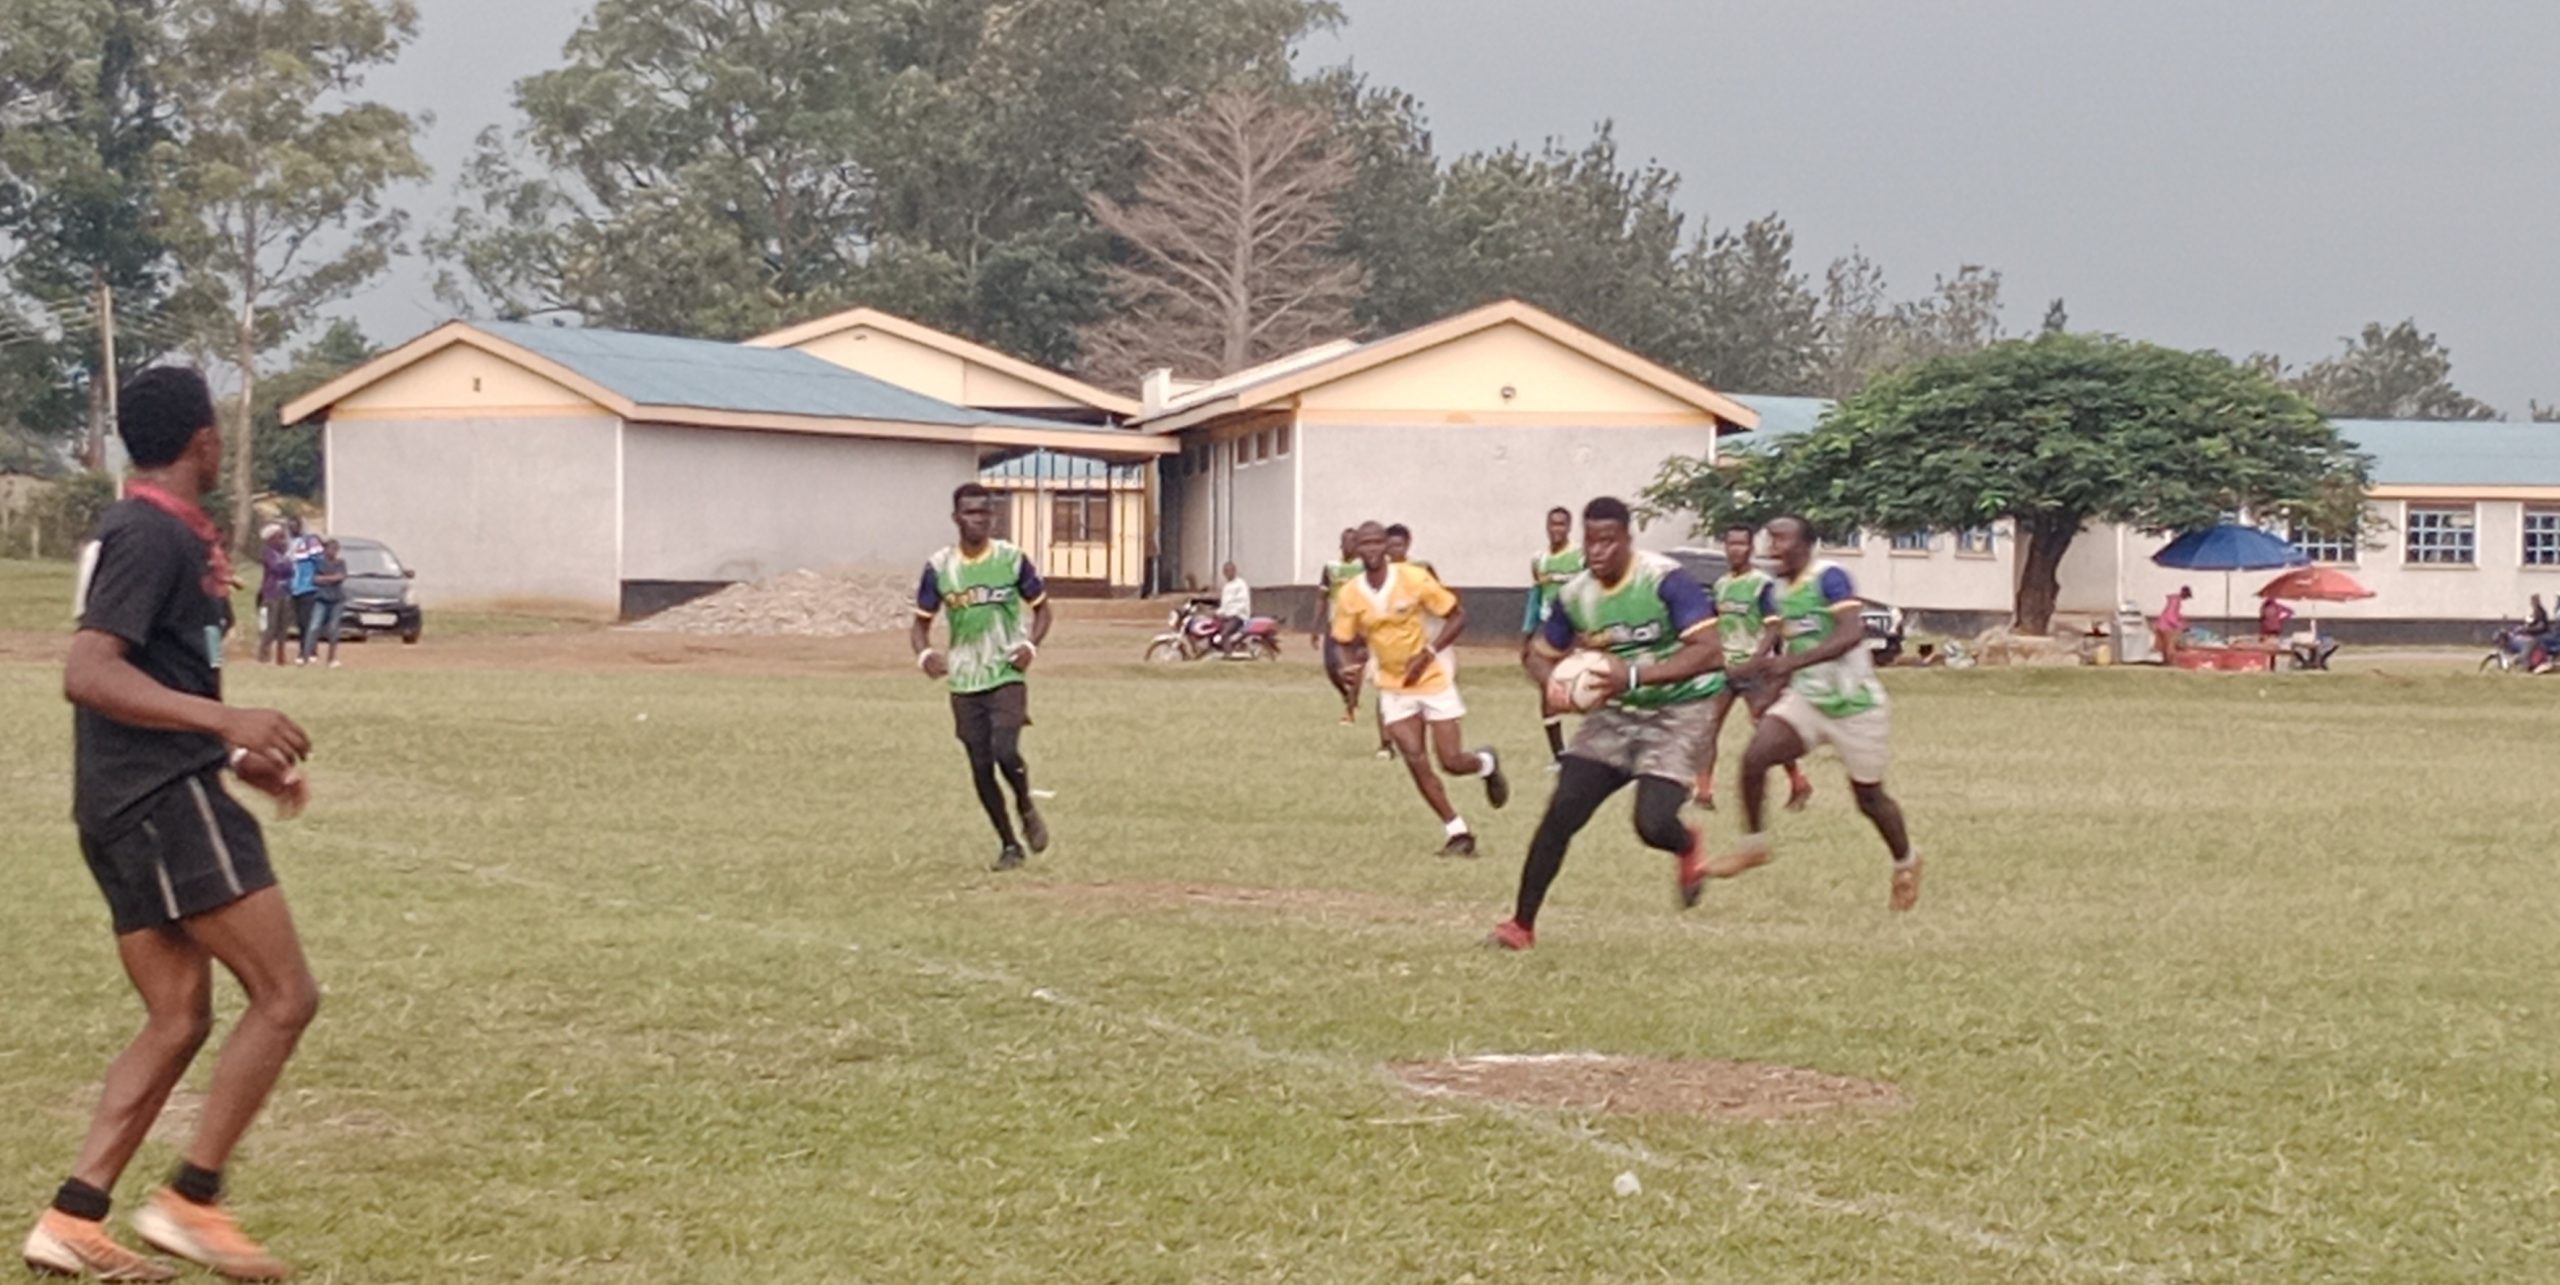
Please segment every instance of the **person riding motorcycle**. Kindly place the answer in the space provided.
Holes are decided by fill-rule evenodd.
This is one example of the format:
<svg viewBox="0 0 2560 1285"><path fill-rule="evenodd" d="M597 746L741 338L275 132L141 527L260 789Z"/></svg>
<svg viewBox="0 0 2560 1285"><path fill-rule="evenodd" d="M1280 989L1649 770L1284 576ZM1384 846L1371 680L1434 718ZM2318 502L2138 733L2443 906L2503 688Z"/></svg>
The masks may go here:
<svg viewBox="0 0 2560 1285"><path fill-rule="evenodd" d="M1217 648L1222 651L1230 649L1241 636L1252 618L1252 598L1250 586L1240 575L1236 564L1229 560L1223 567L1224 580L1217 610L1220 627L1216 642Z"/></svg>

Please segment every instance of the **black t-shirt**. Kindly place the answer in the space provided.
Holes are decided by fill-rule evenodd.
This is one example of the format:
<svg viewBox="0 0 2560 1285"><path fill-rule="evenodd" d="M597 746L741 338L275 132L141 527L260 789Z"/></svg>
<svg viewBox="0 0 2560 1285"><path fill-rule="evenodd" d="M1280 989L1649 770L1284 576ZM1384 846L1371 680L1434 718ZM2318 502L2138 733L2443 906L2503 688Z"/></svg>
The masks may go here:
<svg viewBox="0 0 2560 1285"><path fill-rule="evenodd" d="M94 564L86 577L78 627L111 634L127 642L126 660L161 685L187 694L220 700L222 601L204 590L209 555L202 541L175 517L141 500L124 500L110 507L99 524ZM224 763L228 748L210 735L144 729L122 724L85 707L75 711L75 819L83 831L106 838L120 833L134 807L167 785Z"/></svg>

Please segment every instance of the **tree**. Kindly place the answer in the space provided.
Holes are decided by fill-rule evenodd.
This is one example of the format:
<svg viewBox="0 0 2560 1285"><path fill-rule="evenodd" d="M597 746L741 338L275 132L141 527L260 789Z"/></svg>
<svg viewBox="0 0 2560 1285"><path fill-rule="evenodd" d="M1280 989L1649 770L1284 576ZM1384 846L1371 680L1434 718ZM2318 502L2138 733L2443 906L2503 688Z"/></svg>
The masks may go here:
<svg viewBox="0 0 2560 1285"><path fill-rule="evenodd" d="M260 379L253 430L252 491L261 494L289 495L308 500L324 500L325 465L319 428L310 424L287 426L280 423L281 406L314 390L377 355L378 349L352 320L334 319L315 340L293 352L289 366Z"/></svg>
<svg viewBox="0 0 2560 1285"><path fill-rule="evenodd" d="M2432 332L2420 332L2411 318L2386 329L2379 323L2367 323L2357 337L2341 341L2345 350L2306 369L2295 386L2326 415L2344 418L2462 420L2499 419L2497 409L2460 392L2450 381L2451 355Z"/></svg>
<svg viewBox="0 0 2560 1285"><path fill-rule="evenodd" d="M1773 213L1734 229L1702 235L1679 260L1675 276L1676 334L1667 350L1654 355L1714 386L1731 390L1789 394L1806 391L1814 381L1821 357L1820 302L1793 263L1794 237L1785 222Z"/></svg>
<svg viewBox="0 0 2560 1285"><path fill-rule="evenodd" d="M2560 422L2560 405L2547 405L2535 400L2528 403L2528 415L2530 421L2539 423Z"/></svg>
<svg viewBox="0 0 2560 1285"><path fill-rule="evenodd" d="M417 28L411 0L184 0L176 57L168 70L170 95L178 103L183 136L164 150L173 247L190 286L186 300L209 334L222 333L240 386L229 491L234 539L250 542L258 358L304 326L320 307L351 294L381 272L398 246L406 214L383 203L390 185L427 174L412 145L418 122L378 102L346 102L370 68L392 61Z"/></svg>
<svg viewBox="0 0 2560 1285"><path fill-rule="evenodd" d="M2091 335L2050 334L1925 361L1881 376L1803 435L1719 465L1680 457L1668 462L1647 500L1656 512L1688 512L1705 530L1737 518L1754 521L1792 510L1827 532L1969 528L2009 519L2020 541L2014 621L2022 632L2047 633L2059 590L2058 569L2074 538L2092 521L2170 529L2206 526L2234 508L2299 519L2323 530L2359 529L2366 464L2303 397L2225 358Z"/></svg>
<svg viewBox="0 0 2560 1285"><path fill-rule="evenodd" d="M1191 373L1228 374L1352 330L1351 302L1360 294L1360 271L1334 253L1342 224L1335 202L1352 178L1351 159L1322 110L1285 105L1263 88L1233 87L1213 93L1192 114L1146 127L1141 135L1150 162L1134 203L1124 205L1098 193L1091 198L1096 219L1126 247L1126 257L1108 272L1114 313L1084 332L1084 368L1099 379L1127 381L1164 362Z"/></svg>
<svg viewBox="0 0 2560 1285"><path fill-rule="evenodd" d="M21 373L40 365L88 391L90 424L103 434L103 389L153 359L176 337L162 319L166 250L154 224L158 210L153 152L168 136L169 120L159 85L168 35L164 0L0 0L0 139L0 305L16 296L0 345L47 348L41 356L17 350L5 356ZM51 395L48 380L43 394L15 393L0 411L20 435L49 442L67 436L80 420L79 402ZM116 371L104 371L97 296L102 287L112 293L119 318ZM94 464L102 438L94 438L84 452Z"/></svg>
<svg viewBox="0 0 2560 1285"><path fill-rule="evenodd" d="M1831 263L1827 272L1820 311L1823 356L1816 383L1819 394L1834 398L1850 397L1881 372L1936 357L1978 350L2000 339L2000 273L1977 265L1962 265L1953 277L1936 277L1932 291L1918 300L1892 301L1882 269L1857 250Z"/></svg>
<svg viewBox="0 0 2560 1285"><path fill-rule="evenodd" d="M1446 282L1437 202L1442 174L1419 100L1404 91L1377 86L1346 69L1328 73L1313 84L1333 111L1335 135L1351 158L1352 177L1337 203L1344 225L1336 244L1345 258L1362 267L1366 286L1352 308L1363 333L1375 335L1408 329L1437 319L1452 289Z"/></svg>
<svg viewBox="0 0 2560 1285"><path fill-rule="evenodd" d="M1326 0L1115 0L1111 4L961 0L602 0L566 47L567 65L517 83L520 130L487 133L463 178L464 210L430 242L456 305L511 316L570 313L591 324L733 339L860 300L1054 364L1072 363L1078 329L1101 315L1108 246L1084 200L1093 191L1123 200L1135 191L1142 154L1137 131L1237 76L1281 71L1292 40L1337 18Z"/></svg>

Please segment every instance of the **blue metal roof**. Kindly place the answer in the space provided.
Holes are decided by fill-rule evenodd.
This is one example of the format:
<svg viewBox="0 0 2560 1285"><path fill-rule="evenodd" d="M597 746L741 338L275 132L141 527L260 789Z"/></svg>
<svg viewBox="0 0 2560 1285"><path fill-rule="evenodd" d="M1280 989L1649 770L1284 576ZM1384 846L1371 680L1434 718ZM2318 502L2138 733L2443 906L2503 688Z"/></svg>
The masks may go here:
<svg viewBox="0 0 2560 1285"><path fill-rule="evenodd" d="M1136 476L1137 465L1112 463L1090 457L1043 450L1036 450L987 466L981 470L981 477L990 480L1044 481L1051 483L1081 483L1102 484L1117 478L1125 482Z"/></svg>
<svg viewBox="0 0 2560 1285"><path fill-rule="evenodd" d="M2560 424L2528 422L2377 420L2340 419L2332 421L2345 439L2373 458L2372 476L2378 484L2560 486Z"/></svg>
<svg viewBox="0 0 2560 1285"><path fill-rule="evenodd" d="M637 403L709 410L884 421L955 427L992 426L1113 432L1117 430L1002 414L953 405L833 364L798 350L759 348L714 341L528 323L472 322L486 333L529 350Z"/></svg>
<svg viewBox="0 0 2560 1285"><path fill-rule="evenodd" d="M2560 424L2465 421L2335 419L2332 423L2351 446L2372 457L2372 478L2376 485L2469 485L2560 486ZM1762 416L1759 430L1722 438L1720 451L1767 444L1810 430L1834 404L1828 399L1786 396L1732 395Z"/></svg>

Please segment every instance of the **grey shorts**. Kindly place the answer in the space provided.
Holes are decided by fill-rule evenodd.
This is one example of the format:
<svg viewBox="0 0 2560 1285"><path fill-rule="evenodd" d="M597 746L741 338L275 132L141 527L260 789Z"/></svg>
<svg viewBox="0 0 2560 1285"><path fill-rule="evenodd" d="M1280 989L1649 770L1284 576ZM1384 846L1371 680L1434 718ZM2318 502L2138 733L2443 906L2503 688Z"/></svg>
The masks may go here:
<svg viewBox="0 0 2560 1285"><path fill-rule="evenodd" d="M1710 701L1694 700L1656 710L1638 711L1608 705L1585 716L1567 753L1612 768L1631 777L1659 777L1687 784L1694 782L1702 763L1710 729Z"/></svg>

